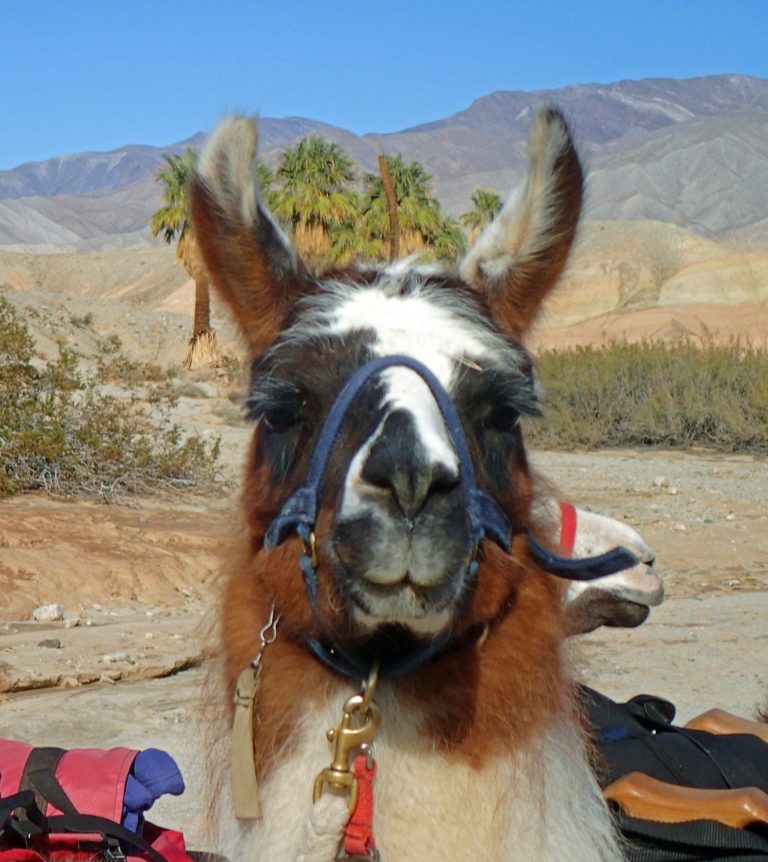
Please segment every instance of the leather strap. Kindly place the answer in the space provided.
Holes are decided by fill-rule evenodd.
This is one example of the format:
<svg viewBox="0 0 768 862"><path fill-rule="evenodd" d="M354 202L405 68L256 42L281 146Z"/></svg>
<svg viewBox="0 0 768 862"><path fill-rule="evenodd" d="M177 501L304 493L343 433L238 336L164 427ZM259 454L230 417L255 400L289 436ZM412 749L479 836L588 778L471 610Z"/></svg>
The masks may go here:
<svg viewBox="0 0 768 862"><path fill-rule="evenodd" d="M230 776L235 818L254 820L261 818L261 813L253 747L253 709L259 681L259 671L252 665L241 672L238 678L234 700L235 706L233 725L230 747Z"/></svg>

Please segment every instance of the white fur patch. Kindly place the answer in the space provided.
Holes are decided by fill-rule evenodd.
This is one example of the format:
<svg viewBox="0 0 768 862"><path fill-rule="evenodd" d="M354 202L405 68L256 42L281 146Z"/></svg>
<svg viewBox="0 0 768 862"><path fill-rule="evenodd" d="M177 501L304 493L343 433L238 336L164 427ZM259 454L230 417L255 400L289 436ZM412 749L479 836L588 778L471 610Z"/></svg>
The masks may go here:
<svg viewBox="0 0 768 862"><path fill-rule="evenodd" d="M489 353L488 345L464 322L426 298L418 295L397 296L392 289L393 281L388 291L387 285L355 290L337 307L330 325L330 332L339 335L359 330L370 330L375 336L370 348L377 356L404 354L421 362L433 372L446 390L450 392L457 363L464 357L472 357L476 363ZM441 413L426 383L413 370L402 368L389 368L381 376L387 387L385 399L388 405L387 415L395 410L405 410L413 416L418 437L429 463L446 467L453 474L458 475L458 461ZM370 504L361 495L362 478L361 471L368 453L378 434L378 430L357 454L349 468L341 511L343 517L361 514ZM394 278L401 274L397 265L389 269Z"/></svg>
<svg viewBox="0 0 768 862"><path fill-rule="evenodd" d="M422 716L403 709L384 684L376 697L382 711L382 726L373 748L379 769L375 787L374 831L383 859L410 862L432 859L456 862L563 862L618 862L621 857L614 840L609 814L585 760L578 732L562 717L555 719L526 754L500 755L478 770L457 759L435 752L421 730ZM317 706L310 706L290 740L290 750L286 751L271 776L261 784L262 820L251 824L222 822L222 835L229 841L220 848L229 859L245 862L332 862L334 856L310 855L305 842L316 840L322 814L324 828L332 832L337 826L339 811L313 812L311 792L315 777L330 761L332 752L324 732L338 722L346 691Z"/></svg>
<svg viewBox="0 0 768 862"><path fill-rule="evenodd" d="M391 286L384 285L354 290L335 308L330 327L331 332L338 335L361 329L371 330L374 334L372 349L377 355L405 354L423 362L437 377L449 392L455 366L463 357L472 357L476 362L489 353L488 343L475 329L444 308L417 293L404 296L395 294Z"/></svg>

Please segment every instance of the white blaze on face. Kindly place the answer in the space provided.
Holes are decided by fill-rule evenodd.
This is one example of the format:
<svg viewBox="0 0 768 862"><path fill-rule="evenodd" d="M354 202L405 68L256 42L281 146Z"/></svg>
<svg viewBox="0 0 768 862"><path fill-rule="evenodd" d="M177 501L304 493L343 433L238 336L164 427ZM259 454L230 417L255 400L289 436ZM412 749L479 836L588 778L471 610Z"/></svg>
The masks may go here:
<svg viewBox="0 0 768 862"><path fill-rule="evenodd" d="M430 369L450 394L456 362L464 356L478 358L489 350L466 323L418 294L405 296L389 295L381 288L357 289L335 309L330 332L339 335L358 330L369 330L375 334L370 349L379 356L402 354L418 360ZM458 473L458 460L441 413L426 383L411 369L393 367L382 372L381 378L386 388L384 399L387 409L381 425L390 413L396 410L406 411L412 415L419 441L429 463L445 465L452 473ZM342 517L357 514L371 506L365 499L366 484L360 475L367 456L381 431L380 426L353 458L347 476L341 511Z"/></svg>

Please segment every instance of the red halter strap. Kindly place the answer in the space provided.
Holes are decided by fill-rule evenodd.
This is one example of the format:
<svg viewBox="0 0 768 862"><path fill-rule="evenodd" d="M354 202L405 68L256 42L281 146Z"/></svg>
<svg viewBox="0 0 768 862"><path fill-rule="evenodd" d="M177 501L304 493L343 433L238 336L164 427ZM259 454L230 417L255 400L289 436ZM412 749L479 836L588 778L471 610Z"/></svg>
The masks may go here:
<svg viewBox="0 0 768 862"><path fill-rule="evenodd" d="M566 557L572 557L574 549L577 523L577 515L576 508L571 504L566 502L558 501L558 505L561 513L560 550L561 554Z"/></svg>

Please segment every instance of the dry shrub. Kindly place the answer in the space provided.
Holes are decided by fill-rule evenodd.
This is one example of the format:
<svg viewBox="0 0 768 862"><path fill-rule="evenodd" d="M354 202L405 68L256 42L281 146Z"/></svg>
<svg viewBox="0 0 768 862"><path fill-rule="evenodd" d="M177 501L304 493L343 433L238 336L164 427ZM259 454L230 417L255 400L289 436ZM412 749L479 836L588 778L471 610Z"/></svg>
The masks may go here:
<svg viewBox="0 0 768 862"><path fill-rule="evenodd" d="M62 496L83 495L113 500L127 494L191 488L201 491L217 487L219 441L208 442L197 436L186 436L169 418L174 396L168 386L155 388L147 404L134 396L125 401L102 393L95 379L84 379L79 372L75 355L62 348L58 361L48 363L42 370L33 366L34 343L26 327L7 300L0 295L0 497L23 491L43 489Z"/></svg>
<svg viewBox="0 0 768 862"><path fill-rule="evenodd" d="M739 344L697 346L688 342L672 344L649 342L638 344L615 343L605 347L546 351L539 356L537 366L544 389L543 408L545 418L526 422L526 435L536 445L549 448L649 446L678 447L704 446L726 451L768 452L768 351Z"/></svg>
<svg viewBox="0 0 768 862"><path fill-rule="evenodd" d="M113 334L100 342L99 349L96 359L96 375L100 381L117 383L130 386L134 386L149 382L158 382L170 379L174 375L171 371L165 370L157 363L135 361L130 359L121 351L122 343L119 336Z"/></svg>

